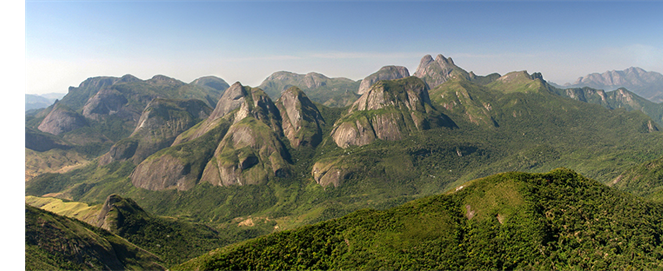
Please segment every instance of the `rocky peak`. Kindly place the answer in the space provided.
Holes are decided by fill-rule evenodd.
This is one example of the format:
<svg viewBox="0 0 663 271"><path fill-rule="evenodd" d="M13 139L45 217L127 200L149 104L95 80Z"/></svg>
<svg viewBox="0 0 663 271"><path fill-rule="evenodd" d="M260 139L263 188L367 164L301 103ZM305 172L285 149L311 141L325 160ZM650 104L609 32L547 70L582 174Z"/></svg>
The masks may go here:
<svg viewBox="0 0 663 271"><path fill-rule="evenodd" d="M125 199L116 194L112 194L107 197L97 217L97 221L96 226L113 232L116 232L118 228L122 227L125 218L131 215L148 216L148 215L136 202L131 199Z"/></svg>
<svg viewBox="0 0 663 271"><path fill-rule="evenodd" d="M248 89L251 94L245 96L240 108L229 117L233 122L217 147L212 158L206 165L202 175L200 181L222 186L254 184L264 183L274 177L283 177L289 175L289 153L280 139L282 135L281 116L279 110L266 93L258 88Z"/></svg>
<svg viewBox="0 0 663 271"><path fill-rule="evenodd" d="M209 117L210 121L224 116L231 111L240 107L242 103L244 103L245 98L248 94L244 87L242 86L240 82L236 82L226 90L217 103L215 109Z"/></svg>
<svg viewBox="0 0 663 271"><path fill-rule="evenodd" d="M362 80L359 87L358 94L362 95L375 83L381 80L391 80L403 78L410 76L409 72L406 67L400 66L385 66L376 72L368 76Z"/></svg>
<svg viewBox="0 0 663 271"><path fill-rule="evenodd" d="M430 99L428 93L428 88L421 80L417 80L413 77L406 80L399 80L395 83L382 81L375 84L352 105L349 112L369 110L377 110L389 106L399 109L410 110L423 110L425 104L430 105Z"/></svg>
<svg viewBox="0 0 663 271"><path fill-rule="evenodd" d="M388 81L380 81L375 84L352 105L346 114L335 123L332 132L332 137L338 146L345 148L351 145L359 146L368 144L377 139L388 140L400 140L403 136L413 131L427 129L433 126L454 126L453 122L446 116L440 113L432 107L428 93L428 86L420 79L411 75L411 77Z"/></svg>
<svg viewBox="0 0 663 271"><path fill-rule="evenodd" d="M440 54L434 59L429 55L427 55L422 58L416 72L413 75L422 79L431 89L447 81L448 79L456 77L467 79L469 79L469 74L464 70L455 65L451 58L446 58Z"/></svg>
<svg viewBox="0 0 663 271"><path fill-rule="evenodd" d="M84 117L70 109L67 106L56 103L52 108L50 112L42 121L38 127L40 131L56 135L74 130L88 125L88 124Z"/></svg>
<svg viewBox="0 0 663 271"><path fill-rule="evenodd" d="M79 89L85 88L89 88L100 89L104 87L110 86L114 84L119 81L120 81L120 78L114 77L93 77L87 79L79 84ZM69 91L75 90L77 88L71 87L70 86Z"/></svg>
<svg viewBox="0 0 663 271"><path fill-rule="evenodd" d="M281 97L277 100L276 104L281 114L282 126L283 132L290 142L291 146L296 148L302 145L308 145L315 146L320 143L322 136L322 131L321 126L324 125L324 121L317 107L311 102L303 91L296 87L291 87L282 93Z"/></svg>

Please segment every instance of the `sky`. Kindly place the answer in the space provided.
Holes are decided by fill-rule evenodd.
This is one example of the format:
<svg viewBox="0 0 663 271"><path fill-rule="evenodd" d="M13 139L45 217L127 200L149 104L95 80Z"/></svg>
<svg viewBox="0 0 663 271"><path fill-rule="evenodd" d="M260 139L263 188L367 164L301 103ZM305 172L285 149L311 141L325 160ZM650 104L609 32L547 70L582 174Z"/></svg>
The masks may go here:
<svg viewBox="0 0 663 271"><path fill-rule="evenodd" d="M271 73L284 70L299 73L318 72L331 77L343 77L359 80L387 65L403 65L413 74L424 54L450 56L458 66L481 75L522 70L541 72L546 80L561 84L574 81L579 77L590 73L624 69L634 66L650 71L663 72L663 1L624 2L616 1L417 1L188 1L29 1L25 1L25 39L26 93L39 94L56 92L66 93L69 86L77 86L88 77L133 75L146 80L159 73L188 83L202 76L215 75L231 84L238 81L245 85L257 86Z"/></svg>

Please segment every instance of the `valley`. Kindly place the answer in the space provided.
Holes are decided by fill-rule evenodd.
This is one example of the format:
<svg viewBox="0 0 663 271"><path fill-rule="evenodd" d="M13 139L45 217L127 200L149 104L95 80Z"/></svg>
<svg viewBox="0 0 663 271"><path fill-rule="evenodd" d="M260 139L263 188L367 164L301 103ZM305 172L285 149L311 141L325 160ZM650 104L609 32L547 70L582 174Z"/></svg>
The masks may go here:
<svg viewBox="0 0 663 271"><path fill-rule="evenodd" d="M624 268L630 261L634 268L660 268L663 264L660 223L662 219L660 170L663 153L663 104L646 100L624 88L609 92L588 87L562 89L547 82L542 74L523 71L481 76L458 67L450 57L425 55L413 75L403 66L387 66L359 81L313 73L274 72L258 87L226 83L222 78L204 77L187 83L161 75L143 81L133 76L88 78L58 102L26 118L26 203L66 217L76 218L108 236L115 235L154 255L154 265L176 269L439 269L553 269ZM56 267L51 260L39 260Z"/></svg>

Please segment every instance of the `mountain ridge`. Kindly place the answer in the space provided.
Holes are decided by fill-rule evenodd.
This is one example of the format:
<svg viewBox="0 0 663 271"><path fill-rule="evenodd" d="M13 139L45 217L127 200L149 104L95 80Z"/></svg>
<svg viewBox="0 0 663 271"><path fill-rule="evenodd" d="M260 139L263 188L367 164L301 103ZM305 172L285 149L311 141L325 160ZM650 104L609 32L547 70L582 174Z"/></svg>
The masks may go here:
<svg viewBox="0 0 663 271"><path fill-rule="evenodd" d="M621 88L625 88L655 103L663 103L663 74L651 71L647 71L638 67L631 67L624 70L613 70L602 73L593 73L580 77L573 83L568 83L564 84L563 88L580 88L585 86L597 89L602 89L608 91L615 90Z"/></svg>

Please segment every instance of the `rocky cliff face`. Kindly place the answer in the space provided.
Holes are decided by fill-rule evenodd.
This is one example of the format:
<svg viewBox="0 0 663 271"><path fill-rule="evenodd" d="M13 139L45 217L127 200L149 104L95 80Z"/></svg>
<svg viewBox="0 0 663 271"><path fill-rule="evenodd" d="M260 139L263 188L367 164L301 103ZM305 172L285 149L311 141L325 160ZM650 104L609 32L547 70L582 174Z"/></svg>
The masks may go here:
<svg viewBox="0 0 663 271"><path fill-rule="evenodd" d="M280 112L268 96L261 89L251 89L250 94L246 96L239 109L232 114L233 123L217 147L212 158L207 164L201 178L201 182L208 182L214 185L239 185L265 183L270 177L278 176L283 177L289 175L289 155L283 144L279 139L282 134Z"/></svg>
<svg viewBox="0 0 663 271"><path fill-rule="evenodd" d="M56 135L74 130L88 125L88 124L84 117L70 109L67 106L55 104L50 112L43 120L38 127L39 130L48 133Z"/></svg>
<svg viewBox="0 0 663 271"><path fill-rule="evenodd" d="M118 113L128 101L126 97L123 94L116 90L111 88L104 88L91 97L84 106L82 113L84 117L95 120L99 120L103 116L108 115L112 115Z"/></svg>
<svg viewBox="0 0 663 271"><path fill-rule="evenodd" d="M163 148L170 146L178 135L190 128L203 119L207 118L212 111L203 101L197 100L177 100L158 98L151 101L144 110L135 129L129 138L121 140L112 146L109 152L100 158L99 163L103 165L116 161L132 160L135 164L139 163L150 155Z"/></svg>
<svg viewBox="0 0 663 271"><path fill-rule="evenodd" d="M361 81L359 88L357 92L359 95L363 95L373 84L381 80L391 80L403 78L410 76L409 72L406 67L400 66L385 66L376 72L368 76Z"/></svg>
<svg viewBox="0 0 663 271"><path fill-rule="evenodd" d="M398 140L411 132L439 126L452 127L456 125L446 116L440 113L431 105L426 84L415 76L391 81L381 81L375 84L351 106L347 113L335 123L331 135L337 145L343 148L353 145L360 146L368 144L377 139L388 140Z"/></svg>
<svg viewBox="0 0 663 271"><path fill-rule="evenodd" d="M181 134L171 146L153 155L138 165L131 176L132 182L135 186L152 190L175 188L183 190L189 189L199 182L206 182L216 185L240 185L264 183L273 178L290 175L290 157L283 140L289 140L292 147L319 144L321 137L321 125L325 124L318 110L302 91L297 88L288 89L276 104L260 89L247 87L237 83L227 90L219 101L213 113L204 121ZM210 156L202 160L194 160L204 156L209 151ZM197 153L190 155L181 153L192 150ZM202 165L198 172L198 164Z"/></svg>
<svg viewBox="0 0 663 271"><path fill-rule="evenodd" d="M470 79L470 75L463 69L455 65L451 58L446 58L440 54L434 59L429 55L424 56L421 60L419 65L416 71L413 75L423 80L427 84L430 89L434 88L452 78Z"/></svg>
<svg viewBox="0 0 663 271"><path fill-rule="evenodd" d="M324 125L324 120L317 108L308 98L305 93L296 87L292 87L282 93L281 97L277 100L276 105L280 112L283 132L289 141L292 147L298 148L301 145L316 146L321 142L322 136L322 125Z"/></svg>
<svg viewBox="0 0 663 271"><path fill-rule="evenodd" d="M49 110L59 114L52 114L49 118L45 118L40 125L42 130L47 130L57 134L66 133L62 136L69 139L73 144L82 145L88 144L91 138L103 138L116 142L129 136L139 120L143 111L149 102L157 98L174 99L196 99L215 104L218 98L215 94L222 92L213 88L187 84L175 79L161 75L157 75L148 80L141 80L130 75L126 75L120 78L112 77L99 77L87 79L77 88L70 88L70 92L59 102L69 108L69 113L63 114L61 110ZM75 118L76 114L80 114L90 128L78 133L67 133L81 127L80 118Z"/></svg>

